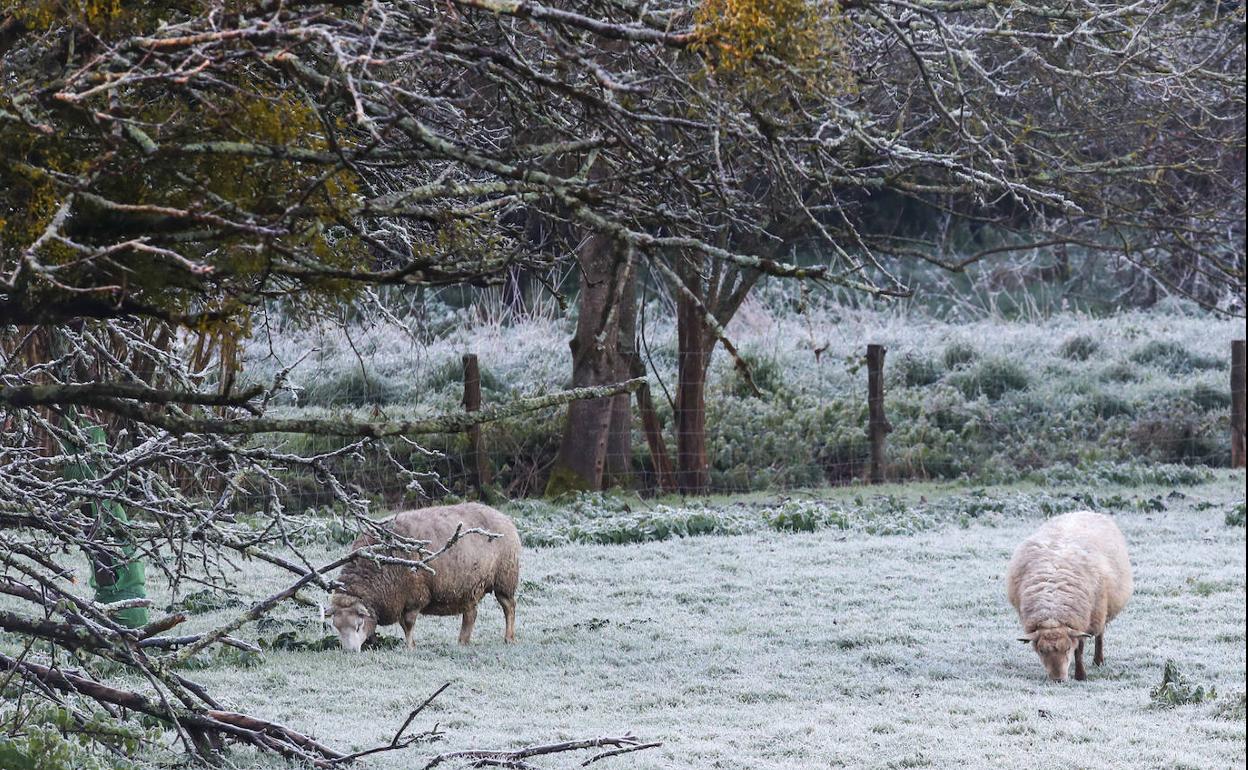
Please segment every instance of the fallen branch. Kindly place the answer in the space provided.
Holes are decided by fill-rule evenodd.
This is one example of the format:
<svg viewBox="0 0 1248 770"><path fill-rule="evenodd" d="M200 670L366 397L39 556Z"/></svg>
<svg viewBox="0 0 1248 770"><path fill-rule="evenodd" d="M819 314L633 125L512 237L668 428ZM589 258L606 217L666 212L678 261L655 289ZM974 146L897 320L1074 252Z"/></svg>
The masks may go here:
<svg viewBox="0 0 1248 770"><path fill-rule="evenodd" d="M612 755L662 746L662 742L643 742L630 735L619 737L604 737L530 746L514 750L466 750L443 753L431 758L420 770L427 770L448 762L457 761L470 761L473 767L485 767L489 766L519 768L533 767L525 761L533 757L598 748L609 747L609 751L603 752L585 761L582 766Z"/></svg>
<svg viewBox="0 0 1248 770"><path fill-rule="evenodd" d="M360 751L342 757L333 761L337 763L348 763L363 757L379 753L403 749L417 742L433 739L440 735L436 723L433 728L404 740L402 736L415 718L419 714L435 699L450 686L449 682L442 685L423 702L410 712L408 716L396 732L389 744Z"/></svg>
<svg viewBox="0 0 1248 770"><path fill-rule="evenodd" d="M89 405L97 409L162 429L176 435L199 434L246 436L270 433L289 433L376 438L400 436L461 433L474 426L580 400L601 398L632 392L645 383L641 378L603 386L575 388L555 393L518 399L510 403L489 407L473 412L464 412L414 420L382 421L347 418L202 418L144 408L133 402L107 396L88 397L84 392L76 392L73 403ZM17 389L0 390L0 406L16 406L12 400ZM18 403L26 403L27 393L16 396Z"/></svg>
<svg viewBox="0 0 1248 770"><path fill-rule="evenodd" d="M139 693L114 687L76 674L13 658L0 653L0 671L11 671L43 687L71 694L82 695L97 701L143 713L168 722L193 735L213 734L218 737L227 737L271 751L275 751L288 758L309 762L318 767L327 767L343 755L283 725L231 711L210 709L202 710L180 707L157 701Z"/></svg>

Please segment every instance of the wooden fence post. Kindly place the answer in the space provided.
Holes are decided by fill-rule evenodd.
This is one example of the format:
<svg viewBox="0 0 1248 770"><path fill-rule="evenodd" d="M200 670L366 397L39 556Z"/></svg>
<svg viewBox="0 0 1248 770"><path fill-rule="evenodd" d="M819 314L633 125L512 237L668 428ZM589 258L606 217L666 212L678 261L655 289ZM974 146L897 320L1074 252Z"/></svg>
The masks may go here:
<svg viewBox="0 0 1248 770"><path fill-rule="evenodd" d="M871 344L867 349L868 385L868 405L869 411L868 434L870 445L869 481L874 484L881 483L885 480L885 436L894 429L885 417L883 368L886 350L883 346Z"/></svg>
<svg viewBox="0 0 1248 770"><path fill-rule="evenodd" d="M1245 340L1232 340L1231 373L1231 467L1245 467Z"/></svg>
<svg viewBox="0 0 1248 770"><path fill-rule="evenodd" d="M481 425L475 425L468 429L470 448L470 465L473 477L473 484L481 498L485 498L487 488L491 482L491 474L483 443ZM476 354L464 354L462 358L464 378L464 386L463 405L466 411L471 412L480 411L481 405L480 372L478 360Z"/></svg>

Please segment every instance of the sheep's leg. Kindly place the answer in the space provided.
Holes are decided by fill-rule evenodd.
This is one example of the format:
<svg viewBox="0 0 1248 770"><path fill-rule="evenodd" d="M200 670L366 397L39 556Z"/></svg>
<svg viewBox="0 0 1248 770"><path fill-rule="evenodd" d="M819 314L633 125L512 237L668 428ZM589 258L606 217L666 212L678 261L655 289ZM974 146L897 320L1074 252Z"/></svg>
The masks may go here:
<svg viewBox="0 0 1248 770"><path fill-rule="evenodd" d="M1084 645L1084 640L1081 636L1077 645L1075 652L1075 674L1074 676L1077 681L1082 681L1086 680L1086 672L1083 659Z"/></svg>
<svg viewBox="0 0 1248 770"><path fill-rule="evenodd" d="M477 613L476 604L463 612L460 632L458 640L460 644L465 645L469 644Z"/></svg>
<svg viewBox="0 0 1248 770"><path fill-rule="evenodd" d="M515 613L516 603L514 597L496 593L496 598L503 610L505 619L505 624L504 641L512 644L515 640Z"/></svg>
<svg viewBox="0 0 1248 770"><path fill-rule="evenodd" d="M400 621L401 626L404 632L405 644L408 649L415 649L416 643L414 633L418 612L409 610L405 612Z"/></svg>
<svg viewBox="0 0 1248 770"><path fill-rule="evenodd" d="M1093 660L1094 664L1099 666L1104 663L1103 642L1104 632L1095 636L1094 656Z"/></svg>

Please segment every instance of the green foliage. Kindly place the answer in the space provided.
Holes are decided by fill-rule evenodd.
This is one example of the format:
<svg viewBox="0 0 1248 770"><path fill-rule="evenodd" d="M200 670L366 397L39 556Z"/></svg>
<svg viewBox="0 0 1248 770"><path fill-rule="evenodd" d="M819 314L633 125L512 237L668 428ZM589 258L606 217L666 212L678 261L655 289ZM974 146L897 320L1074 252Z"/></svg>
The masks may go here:
<svg viewBox="0 0 1248 770"><path fill-rule="evenodd" d="M550 474L545 491L545 496L554 500L569 495L593 490L594 484L588 479L582 476L566 466L556 465Z"/></svg>
<svg viewBox="0 0 1248 770"><path fill-rule="evenodd" d="M1050 494L1046 492L1003 494L976 489L965 493L915 501L892 495L858 496L846 501L788 501L775 508L765 509L764 516L770 527L782 530L799 529L809 531L826 528L858 531L874 535L910 535L951 525L965 527L977 522L994 526L1009 518L1045 518L1089 506L1088 496L1080 494Z"/></svg>
<svg viewBox="0 0 1248 770"><path fill-rule="evenodd" d="M1114 485L1129 487L1152 486L1176 487L1198 485L1214 480L1214 473L1207 468L1176 464L1115 463L1100 461L1077 466L1067 463L1062 463L1029 473L1026 479L1036 484L1052 487L1086 486L1091 487Z"/></svg>
<svg viewBox="0 0 1248 770"><path fill-rule="evenodd" d="M1104 368L1101 373L1101 378L1106 381L1117 383L1128 383L1135 382L1141 379L1140 373L1138 368L1127 362L1120 361L1112 364Z"/></svg>
<svg viewBox="0 0 1248 770"><path fill-rule="evenodd" d="M1171 396L1153 402L1134 419L1127 428L1127 437L1139 455L1162 463L1200 463L1222 465L1229 464L1229 445L1224 445L1213 428L1218 423L1186 398Z"/></svg>
<svg viewBox="0 0 1248 770"><path fill-rule="evenodd" d="M464 373L462 358L448 358L440 364L434 367L427 382L427 387L434 390L449 390L455 392L462 392ZM506 394L508 390L507 386L494 372L490 367L484 365L479 367L480 381L483 397Z"/></svg>
<svg viewBox="0 0 1248 770"><path fill-rule="evenodd" d="M359 534L355 526L346 526L341 519L335 517L327 518L322 516L302 515L293 515L288 518L294 528L289 536L292 542L301 545L313 544L335 546L345 546L353 542Z"/></svg>
<svg viewBox="0 0 1248 770"><path fill-rule="evenodd" d="M284 618L265 617L257 623L257 629L261 635L257 642L262 649L292 652L322 652L339 650L341 645L337 634L325 633L325 626L320 623ZM376 634L364 642L362 650L385 650L399 648L403 641L396 637Z"/></svg>
<svg viewBox="0 0 1248 770"><path fill-rule="evenodd" d="M1150 691L1150 697L1156 707L1165 709L1186 705L1192 705L1214 700L1216 696L1216 689L1211 686L1207 688L1191 681L1181 672L1174 660L1167 660L1164 666L1161 683Z"/></svg>
<svg viewBox="0 0 1248 770"><path fill-rule="evenodd" d="M1225 522L1227 526L1237 527L1244 527L1246 519L1245 503L1241 502L1228 508L1225 515Z"/></svg>
<svg viewBox="0 0 1248 770"><path fill-rule="evenodd" d="M933 384L939 381L942 375L942 370L940 364L930 357L920 354L907 354L899 359L895 367L900 371L901 382L907 387L921 387Z"/></svg>
<svg viewBox="0 0 1248 770"><path fill-rule="evenodd" d="M1175 374L1188 374L1202 370L1218 368L1224 363L1212 357L1193 352L1181 343L1171 340L1151 340L1130 353L1130 360L1135 363L1160 369Z"/></svg>
<svg viewBox="0 0 1248 770"><path fill-rule="evenodd" d="M758 527L758 519L739 509L720 510L700 502L676 507L661 504L635 511L632 504L623 499L598 493L583 493L557 506L536 500L518 501L509 506L524 543L531 546L555 545L565 543L624 544L709 534L739 534L752 531Z"/></svg>
<svg viewBox="0 0 1248 770"><path fill-rule="evenodd" d="M6 770L138 770L140 764L125 758L139 753L146 742L153 742L159 738L159 730L146 730L131 722L116 718L102 710L90 712L83 721L66 707L43 704L24 714L19 722L14 722L14 715L5 710L0 713L6 724L6 734L0 736L0 766Z"/></svg>
<svg viewBox="0 0 1248 770"><path fill-rule="evenodd" d="M826 529L854 531L872 534L912 534L950 525L967 526L974 522L996 524L1005 518L1046 517L1101 502L1121 504L1105 507L1136 508L1149 505L1148 501L1123 498L1090 501L1088 494L1009 493L991 494L979 489L967 493L917 501L890 495L860 495L844 500L812 499L789 499L778 502L737 502L727 505L704 501L685 501L681 505L647 504L601 493L584 493L558 505L538 500L513 501L508 507L526 546L542 546L568 543L623 544L711 534L741 534L765 530L811 532Z"/></svg>
<svg viewBox="0 0 1248 770"><path fill-rule="evenodd" d="M1202 382L1191 387L1184 395L1199 409L1206 412L1222 409L1228 409L1231 405L1231 397L1229 388L1220 388L1206 382Z"/></svg>
<svg viewBox="0 0 1248 770"><path fill-rule="evenodd" d="M316 639L305 639L296 631L288 630L260 640L260 645L266 649L306 652L321 652L335 650L340 648L340 643L338 637L327 633ZM399 639L393 639L397 646Z"/></svg>
<svg viewBox="0 0 1248 770"><path fill-rule="evenodd" d="M227 645L218 645L202 651L184 661L181 666L189 670L214 669L224 667L230 667L248 669L260 666L262 662L261 656L252 650L243 649Z"/></svg>
<svg viewBox="0 0 1248 770"><path fill-rule="evenodd" d="M976 361L980 357L977 349L969 343L958 341L948 344L943 353L943 362L946 369L953 370Z"/></svg>
<svg viewBox="0 0 1248 770"><path fill-rule="evenodd" d="M322 406L326 407L345 406L386 405L397 401L402 392L393 381L387 378L369 377L360 367L341 372L336 376L315 380L306 387L301 396L303 403L309 406Z"/></svg>
<svg viewBox="0 0 1248 770"><path fill-rule="evenodd" d="M1089 335L1077 334L1065 339L1059 347L1058 352L1061 357L1074 361L1085 361L1092 357L1100 348L1099 342Z"/></svg>
<svg viewBox="0 0 1248 770"><path fill-rule="evenodd" d="M177 601L171 603L164 608L168 612L186 612L194 614L202 614L221 610L241 607L243 603L239 599L209 588L205 588L188 594Z"/></svg>
<svg viewBox="0 0 1248 770"><path fill-rule="evenodd" d="M972 369L954 373L949 379L970 399L982 396L994 401L1013 391L1027 389L1030 379L1027 372L1020 363L1004 358L985 359Z"/></svg>
<svg viewBox="0 0 1248 770"><path fill-rule="evenodd" d="M1117 417L1130 416L1135 413L1135 407L1130 401L1118 395L1100 390L1095 390L1083 400L1091 414L1100 419L1109 419Z"/></svg>
<svg viewBox="0 0 1248 770"><path fill-rule="evenodd" d="M887 438L888 478L969 478L1007 482L1022 480L1049 466L1138 468L1142 464L1221 465L1229 463L1228 414L1219 373L1176 374L1127 359L1134 350L1105 345L1098 356L1118 355L1101 368L1070 363L1050 340L1047 326L1002 326L1000 342L988 336L976 348L955 340L966 332L946 324L905 318L880 338L890 347L885 410L894 430ZM707 404L708 444L712 490L737 491L856 483L863 478L867 459L865 373L840 366L841 361L861 362L859 339L845 339L845 356L827 353L819 363L811 361L809 348L746 338L737 344L752 365L764 397L752 396L727 358L718 354L710 369ZM484 426L484 442L499 491L508 498L544 493L564 423L561 412L552 410ZM563 330L548 324L519 325L514 329L485 327L477 344L482 361L508 389L489 400L556 386L566 379L567 353L547 342ZM420 404L387 408L393 418L455 409L462 395L458 336L426 354L423 370L389 351L407 340L377 346L378 356L370 361L370 379L403 389L402 401ZM466 436L422 437L423 454L396 440L384 444L411 474L437 474L447 489L425 483L428 492L469 498ZM387 458L371 449L362 461L346 454L326 461L349 483L390 507L417 502ZM1137 339L1152 326L1151 315L1119 320L1056 319L1054 325L1071 328L1058 339ZM326 503L324 491L307 469L288 470L286 506L298 510ZM639 425L634 425L631 465L639 489L655 489L651 458ZM654 364L669 389L675 375L674 338L650 340ZM305 382L333 381L345 370L359 368L354 354L344 346ZM1171 340L1178 347L1206 355L1204 320L1195 319ZM338 439L287 437L290 449L324 452L343 445ZM670 441L671 407L655 383L656 409ZM551 490L560 495L576 490L576 484L558 483ZM793 313L780 297L778 314ZM777 325L799 323L779 314Z"/></svg>
<svg viewBox="0 0 1248 770"><path fill-rule="evenodd" d="M335 238L328 234L357 204L358 181L353 170L332 170L295 161L287 151L327 151L327 126L337 127L336 138L349 151L352 137L345 124L271 70L223 65L203 84L137 82L133 88L110 89L106 95L63 100L55 110L29 95L48 86L39 79L52 76L51 62L27 69L0 98L0 109L31 114L27 121L0 121L0 255L18 254L35 243L63 204L73 200L62 234L83 247L110 247L132 239L177 251L180 260L150 249L110 248L108 260L83 259L83 251L52 240L39 248L40 262L58 271L56 282L33 281L22 284L30 305L61 302L93 292L115 297L107 287L124 284L125 297L160 314L204 313L190 330L237 340L246 335L258 294L299 293L301 314L338 306L358 290L348 282L313 274L295 280L274 278L273 258L297 252L302 266L314 261L332 269L353 268L367 255L360 240L342 228ZM18 4L17 17L30 29L47 31L46 40L69 50L57 56L70 71L99 58L98 52L133 35L154 34L166 23L223 11L221 3L198 0L32 0ZM280 211L300 209L280 234L264 240L242 230L202 228L206 197L220 210L235 210L263 218ZM269 158L245 152L152 152L158 147L197 147L207 141L218 148L261 144L283 149ZM142 140L125 141L95 118L107 107L124 116ZM188 210L191 216L154 214L153 206L161 211ZM188 271L187 263L202 263L206 269Z"/></svg>
<svg viewBox="0 0 1248 770"><path fill-rule="evenodd" d="M740 356L746 363L755 386L764 394L773 394L784 388L786 384L782 364L775 358L744 353ZM753 395L748 383L740 371L735 370L735 376L731 390L732 395L737 398L747 398Z"/></svg>

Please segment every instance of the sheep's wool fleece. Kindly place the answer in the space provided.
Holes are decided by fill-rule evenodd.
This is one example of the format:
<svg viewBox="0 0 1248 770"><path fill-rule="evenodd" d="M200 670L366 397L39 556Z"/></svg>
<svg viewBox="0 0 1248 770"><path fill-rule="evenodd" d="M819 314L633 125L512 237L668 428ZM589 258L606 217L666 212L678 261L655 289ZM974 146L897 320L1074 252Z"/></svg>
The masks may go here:
<svg viewBox="0 0 1248 770"><path fill-rule="evenodd" d="M1064 514L1048 521L1015 550L1007 571L1007 594L1029 633L1040 626L1056 623L1095 634L1103 633L1105 624L1121 611L1132 593L1133 581L1126 541L1114 520L1104 514L1082 511Z"/></svg>
<svg viewBox="0 0 1248 770"><path fill-rule="evenodd" d="M519 580L520 540L512 521L499 511L479 503L462 503L457 505L431 507L400 513L383 523L402 536L428 542L435 551L448 541L459 526L498 533L503 536L493 540L474 535L464 538L434 562L435 572L414 571L402 565L380 565L370 559L355 559L343 568L338 581L344 586L330 601L347 606L357 599L373 612L380 627L397 622L407 608L419 607L422 614L441 615L461 614L472 609L484 594L497 590L508 596L514 596ZM352 542L351 551L378 542L371 535L364 535ZM402 553L408 558L416 558L416 553Z"/></svg>

